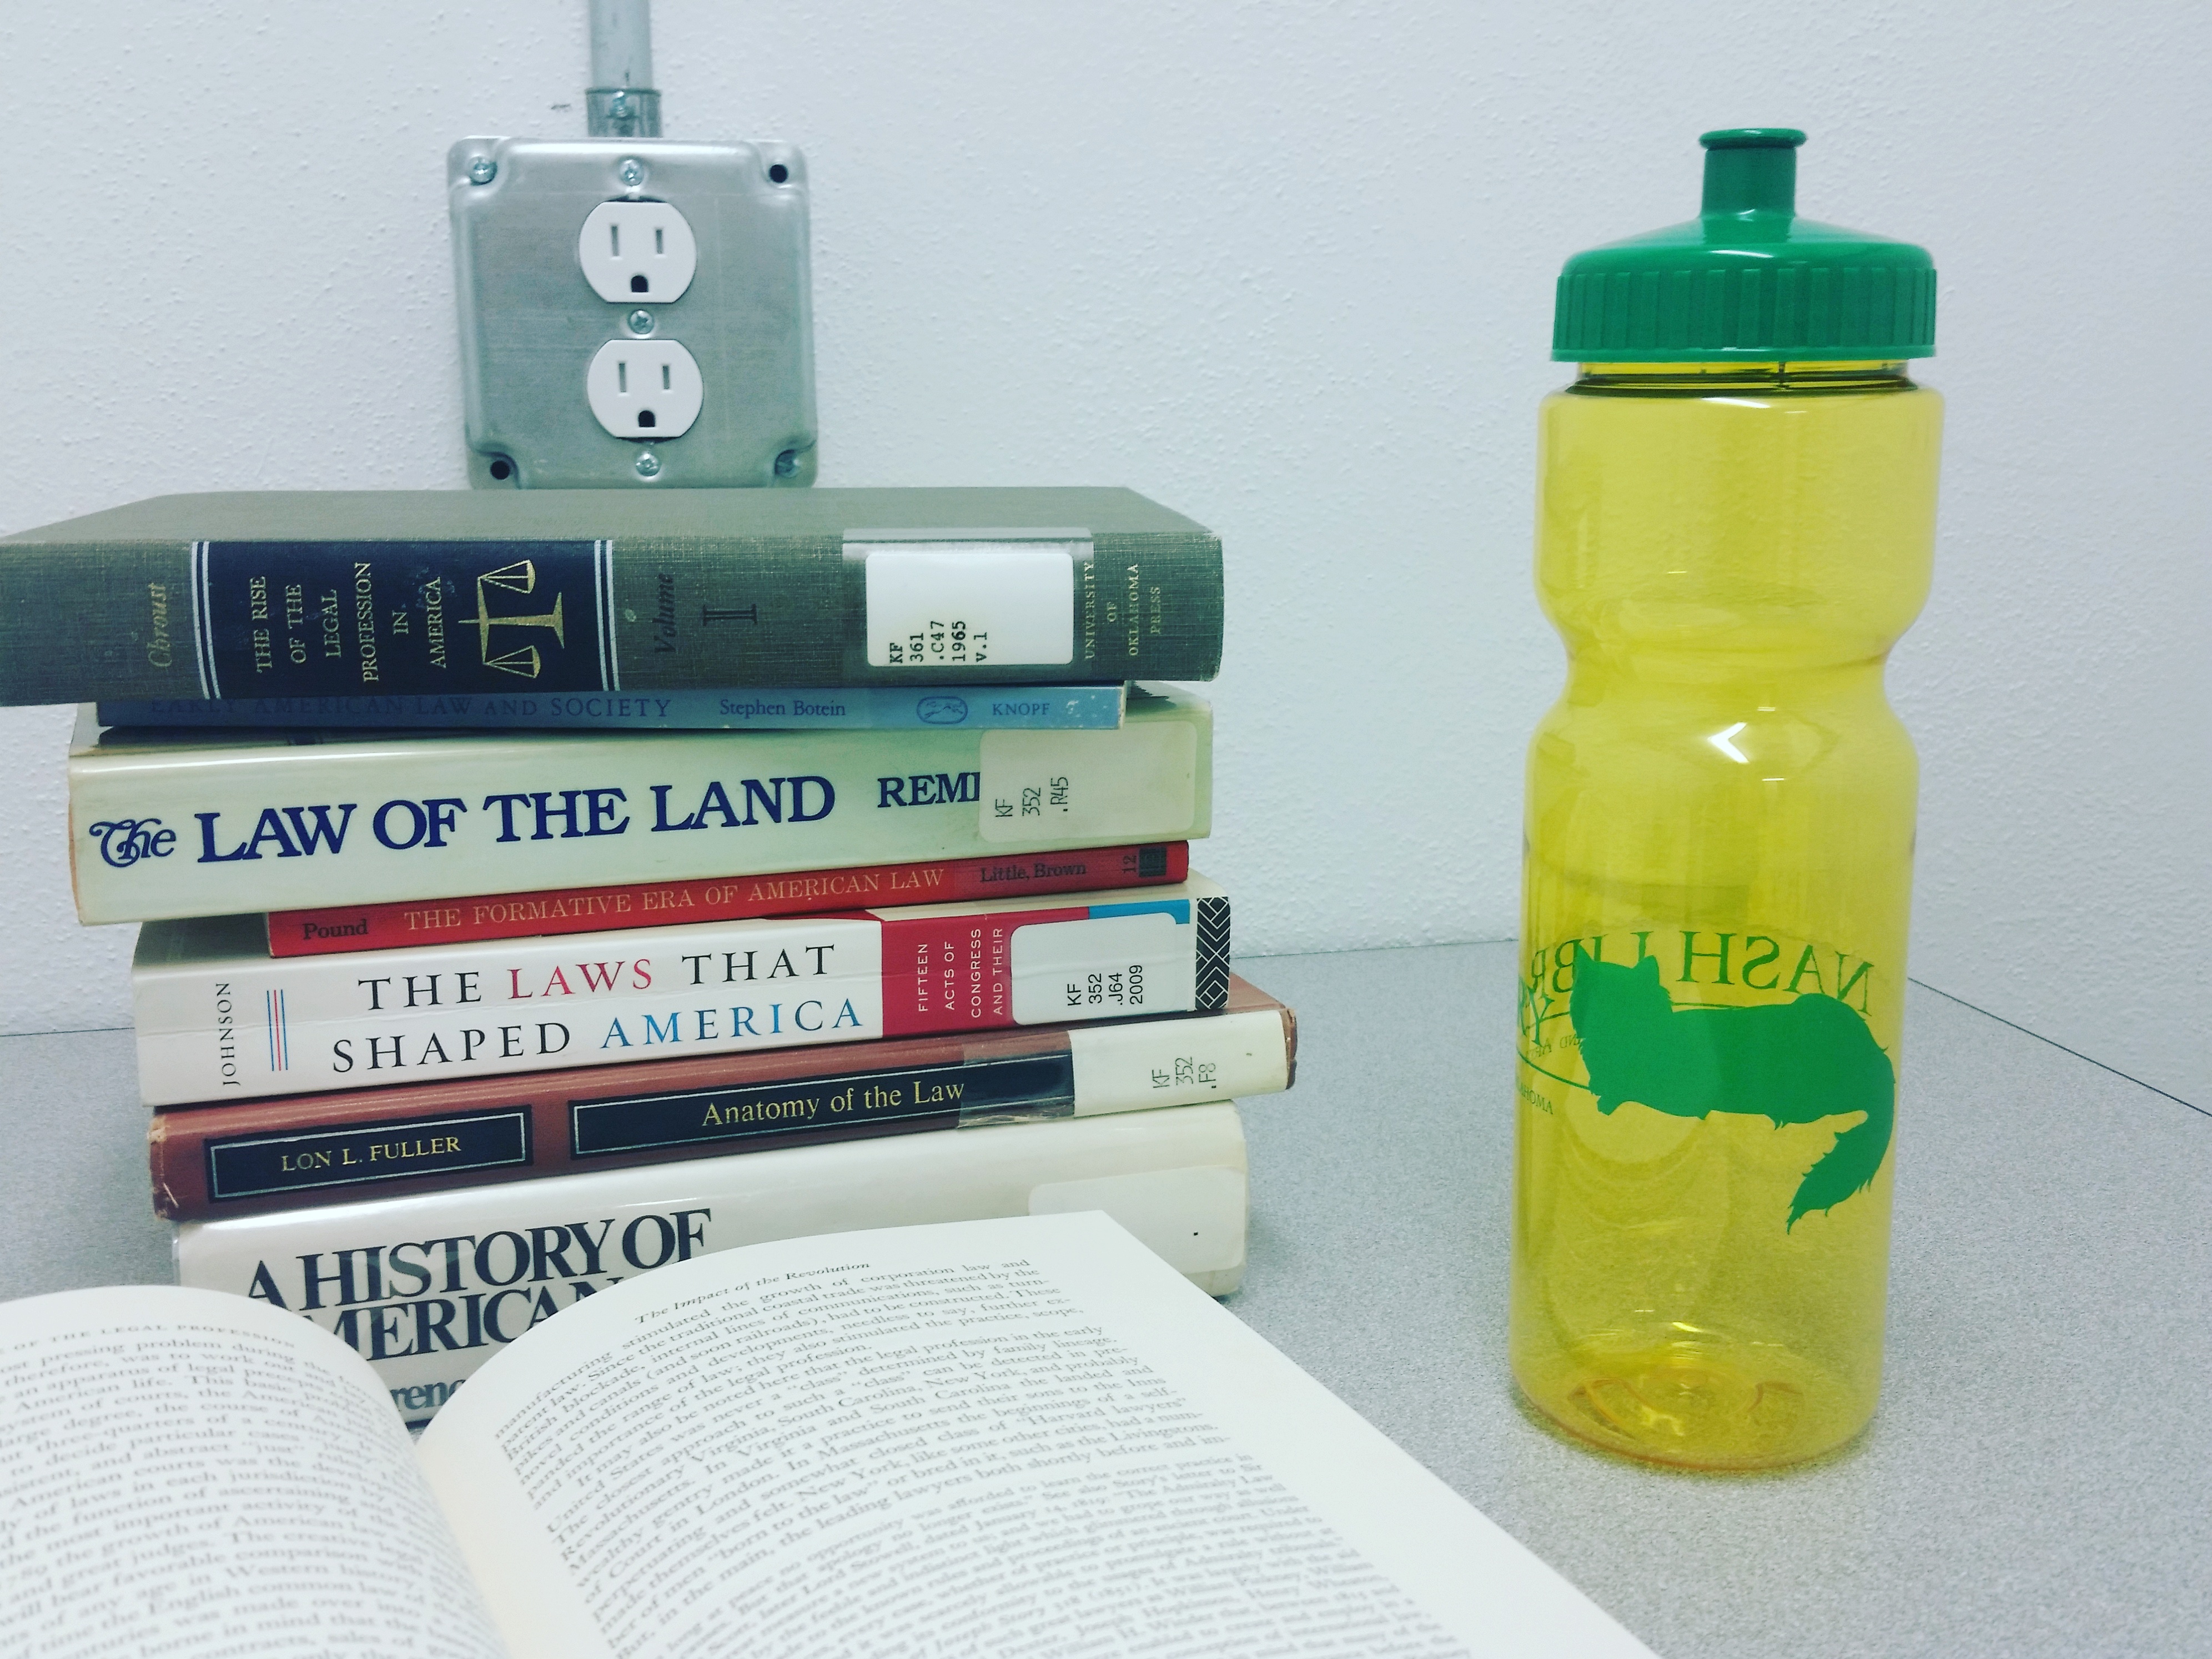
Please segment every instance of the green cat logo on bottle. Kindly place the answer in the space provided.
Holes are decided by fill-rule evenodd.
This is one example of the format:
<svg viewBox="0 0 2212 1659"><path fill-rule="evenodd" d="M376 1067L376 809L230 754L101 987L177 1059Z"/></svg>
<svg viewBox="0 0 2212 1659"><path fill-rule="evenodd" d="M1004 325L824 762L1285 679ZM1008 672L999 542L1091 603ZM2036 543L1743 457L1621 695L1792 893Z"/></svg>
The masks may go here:
<svg viewBox="0 0 2212 1659"><path fill-rule="evenodd" d="M1859 1115L1806 1173L1794 1194L1784 1226L1852 1198L1869 1186L1887 1155L1894 1122L1895 1072L1864 1018L1864 992L1859 1007L1824 988L1813 946L1805 946L1787 1000L1747 1005L1674 1001L1662 981L1659 959L1647 953L1650 933L1638 933L1638 958L1632 966L1603 961L1578 939L1551 953L1540 952L1522 991L1523 1042L1549 1057L1562 1044L1543 1030L1564 1013L1589 1081L1580 1083L1522 1051L1522 1063L1546 1078L1590 1093L1605 1116L1630 1102L1671 1116L1702 1119L1717 1111L1764 1115L1778 1127ZM1865 963L1847 981L1838 957L1838 991L1864 985ZM1685 933L1685 980L1697 936ZM1760 964L1777 959L1774 940L1752 935L1771 947ZM1809 968L1817 989L1796 992ZM1553 990L1567 989L1564 1010ZM1549 1105L1523 1088L1534 1104Z"/></svg>

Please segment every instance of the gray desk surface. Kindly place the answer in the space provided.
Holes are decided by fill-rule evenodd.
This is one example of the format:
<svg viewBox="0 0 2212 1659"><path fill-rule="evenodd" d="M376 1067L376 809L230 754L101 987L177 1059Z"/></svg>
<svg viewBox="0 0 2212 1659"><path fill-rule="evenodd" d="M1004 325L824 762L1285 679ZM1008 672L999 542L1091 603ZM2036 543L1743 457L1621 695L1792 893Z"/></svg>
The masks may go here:
<svg viewBox="0 0 2212 1659"><path fill-rule="evenodd" d="M1484 945L1279 958L1244 964L1255 980L1300 1008L1303 1061L1295 1092L1248 1107L1255 1196L1250 1271L1232 1308L1670 1659L1695 1656L2212 1655L2212 1119L1932 993L1913 991L1905 1041L1886 1396L1871 1431L1840 1459L1802 1472L1747 1478L1662 1473L1576 1449L1529 1423L1510 1399L1503 1347L1510 1163L1510 947ZM0 1039L0 1110L12 1129L0 1176L0 1297L106 1282L167 1279L167 1231L146 1209L143 1126L125 1032Z"/></svg>

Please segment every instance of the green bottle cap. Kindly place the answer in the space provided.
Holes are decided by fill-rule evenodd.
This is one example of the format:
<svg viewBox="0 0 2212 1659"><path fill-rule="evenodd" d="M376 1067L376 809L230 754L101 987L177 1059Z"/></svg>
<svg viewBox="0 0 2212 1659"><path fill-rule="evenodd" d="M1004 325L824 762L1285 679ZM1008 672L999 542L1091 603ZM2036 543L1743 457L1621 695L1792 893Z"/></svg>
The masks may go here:
<svg viewBox="0 0 2212 1659"><path fill-rule="evenodd" d="M1917 246L1798 218L1795 210L1796 152L1806 135L1790 128L1743 128L1706 132L1703 204L1698 219L1576 254L1567 261L1558 283L1553 358L1575 362L1888 361L1934 356L1936 273L1929 252Z"/></svg>

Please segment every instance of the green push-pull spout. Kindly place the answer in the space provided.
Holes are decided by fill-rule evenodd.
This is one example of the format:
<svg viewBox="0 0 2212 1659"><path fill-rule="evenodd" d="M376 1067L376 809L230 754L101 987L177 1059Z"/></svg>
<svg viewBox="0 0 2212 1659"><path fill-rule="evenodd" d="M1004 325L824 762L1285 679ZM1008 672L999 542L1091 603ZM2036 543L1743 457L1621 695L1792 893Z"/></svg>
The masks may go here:
<svg viewBox="0 0 2212 1659"><path fill-rule="evenodd" d="M1699 141L1705 149L1701 216L1737 216L1753 214L1794 215L1797 148L1807 141L1802 131L1778 128L1746 128L1714 131L1703 134Z"/></svg>

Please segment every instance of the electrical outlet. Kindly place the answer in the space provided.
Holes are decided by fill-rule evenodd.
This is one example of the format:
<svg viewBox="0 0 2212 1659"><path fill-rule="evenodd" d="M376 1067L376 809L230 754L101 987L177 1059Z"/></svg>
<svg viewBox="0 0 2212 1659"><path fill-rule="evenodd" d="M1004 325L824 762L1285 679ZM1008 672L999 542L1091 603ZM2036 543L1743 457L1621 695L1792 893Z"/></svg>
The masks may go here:
<svg viewBox="0 0 2212 1659"><path fill-rule="evenodd" d="M680 298L693 279L696 266L696 243L689 223L675 207L664 201L610 201L602 203L587 216L578 240L578 262L589 285L603 300L617 303L667 303Z"/></svg>
<svg viewBox="0 0 2212 1659"><path fill-rule="evenodd" d="M592 412L608 432L619 438L667 439L684 434L695 422L703 401L703 384L697 362L687 348L673 341L629 339L607 342L592 358L586 377L586 397Z"/></svg>
<svg viewBox="0 0 2212 1659"><path fill-rule="evenodd" d="M708 487L810 484L817 472L807 186L804 156L781 143L708 143L638 137L559 141L489 137L462 140L449 151L448 175L470 477L477 488Z"/></svg>

